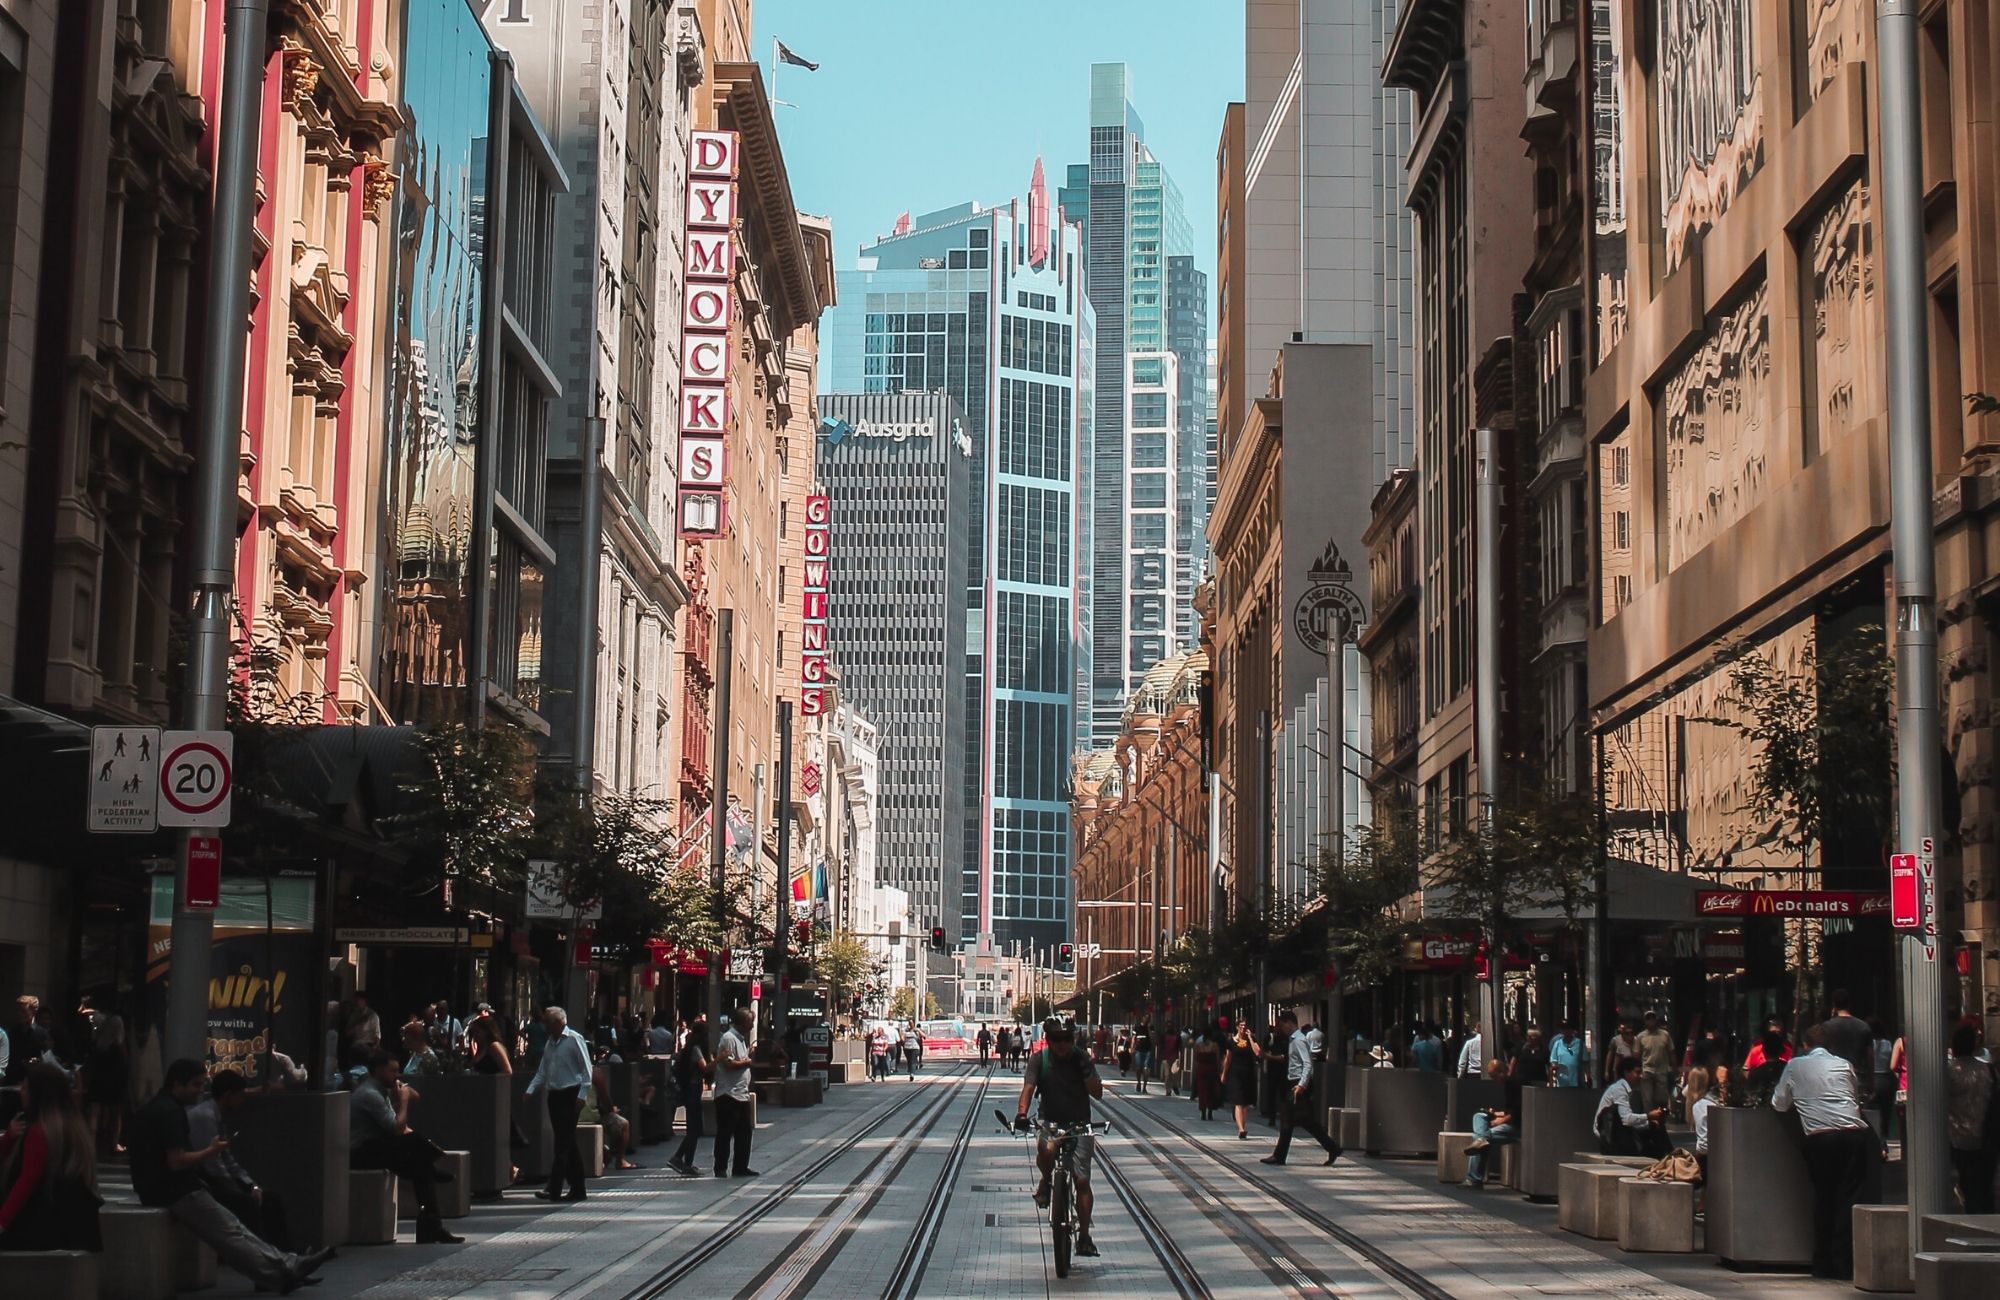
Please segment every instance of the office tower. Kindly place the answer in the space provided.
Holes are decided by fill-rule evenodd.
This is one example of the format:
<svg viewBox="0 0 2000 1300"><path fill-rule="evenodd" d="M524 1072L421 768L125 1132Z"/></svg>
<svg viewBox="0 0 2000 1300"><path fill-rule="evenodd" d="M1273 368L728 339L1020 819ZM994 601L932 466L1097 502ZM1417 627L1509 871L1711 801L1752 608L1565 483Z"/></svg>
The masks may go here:
<svg viewBox="0 0 2000 1300"><path fill-rule="evenodd" d="M971 445L971 534L980 543L968 554L964 644L966 750L961 870L965 900L958 937L1052 942L1066 929L1069 815L1064 786L1076 734L1074 644L1088 623L1078 588L1089 458L1078 440L1089 437L1093 315L1082 289L1082 255L1077 227L1053 218L1039 162L1025 198L994 207L973 202L899 222L897 232L862 248L854 270L839 273L840 305L828 314L825 390L873 394L941 392L957 401Z"/></svg>
<svg viewBox="0 0 2000 1300"><path fill-rule="evenodd" d="M1168 262L1167 340L1178 367L1176 442L1173 451L1176 468L1176 516L1174 600L1171 613L1176 651L1192 646L1198 638L1198 617L1193 606L1193 593L1205 567L1207 552L1205 533L1209 499L1207 276L1196 267L1192 255L1172 255Z"/></svg>
<svg viewBox="0 0 2000 1300"><path fill-rule="evenodd" d="M1200 483L1203 429L1197 414L1205 404L1205 278L1192 264L1192 237L1177 184L1144 142L1144 125L1131 103L1128 67L1110 62L1092 66L1088 165L1072 166L1059 196L1065 217L1084 226L1089 297L1097 319L1093 448L1091 591L1092 642L1091 743L1098 748L1115 742L1126 697L1148 670L1192 630L1191 595L1200 536L1191 509L1206 497ZM1175 320L1169 306L1176 293L1203 301L1204 311Z"/></svg>
<svg viewBox="0 0 2000 1300"><path fill-rule="evenodd" d="M956 402L942 393L870 394L822 394L815 456L819 483L831 506L828 649L839 673L841 694L872 721L879 734L873 882L907 891L920 930L937 924L958 935L963 927L965 786L955 775L964 771L967 679L965 673L967 575L973 534L972 442Z"/></svg>

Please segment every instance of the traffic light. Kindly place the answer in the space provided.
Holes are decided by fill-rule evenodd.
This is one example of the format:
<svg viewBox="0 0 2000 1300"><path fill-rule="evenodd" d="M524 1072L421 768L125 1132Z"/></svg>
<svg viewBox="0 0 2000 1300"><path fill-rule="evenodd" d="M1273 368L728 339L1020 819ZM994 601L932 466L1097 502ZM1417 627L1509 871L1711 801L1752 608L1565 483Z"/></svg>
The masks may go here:
<svg viewBox="0 0 2000 1300"><path fill-rule="evenodd" d="M1058 945L1058 956L1060 964L1064 966L1073 965L1075 947L1074 943L1064 942Z"/></svg>
<svg viewBox="0 0 2000 1300"><path fill-rule="evenodd" d="M945 929L940 926L933 926L930 931L930 942L932 950L939 953L948 953L948 948Z"/></svg>

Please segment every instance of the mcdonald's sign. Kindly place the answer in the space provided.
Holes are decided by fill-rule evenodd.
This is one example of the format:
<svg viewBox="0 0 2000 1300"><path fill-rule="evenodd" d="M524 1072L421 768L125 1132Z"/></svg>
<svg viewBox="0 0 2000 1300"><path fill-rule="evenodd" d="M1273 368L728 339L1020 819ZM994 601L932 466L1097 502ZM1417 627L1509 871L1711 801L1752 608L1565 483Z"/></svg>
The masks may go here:
<svg viewBox="0 0 2000 1300"><path fill-rule="evenodd" d="M1698 891L1696 898L1696 915L1702 917L1774 916L1780 917L1847 918L1887 915L1889 911L1888 892L1745 890L1722 891Z"/></svg>

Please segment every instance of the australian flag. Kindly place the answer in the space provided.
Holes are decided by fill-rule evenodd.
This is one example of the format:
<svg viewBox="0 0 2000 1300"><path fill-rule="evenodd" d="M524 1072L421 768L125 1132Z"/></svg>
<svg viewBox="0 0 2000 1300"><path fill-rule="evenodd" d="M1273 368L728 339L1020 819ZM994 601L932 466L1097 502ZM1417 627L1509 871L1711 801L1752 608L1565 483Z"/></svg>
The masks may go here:
<svg viewBox="0 0 2000 1300"><path fill-rule="evenodd" d="M810 61L797 54L779 40L776 45L779 60L783 63L801 67L811 71L817 71L821 65Z"/></svg>

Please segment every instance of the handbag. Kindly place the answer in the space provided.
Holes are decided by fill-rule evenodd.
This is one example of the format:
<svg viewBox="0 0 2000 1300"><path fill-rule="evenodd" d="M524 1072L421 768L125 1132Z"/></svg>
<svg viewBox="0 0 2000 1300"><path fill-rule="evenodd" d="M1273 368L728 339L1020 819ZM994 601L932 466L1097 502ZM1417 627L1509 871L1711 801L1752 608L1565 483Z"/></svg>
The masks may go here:
<svg viewBox="0 0 2000 1300"><path fill-rule="evenodd" d="M1699 1183L1702 1179L1700 1165L1695 1154L1683 1148L1676 1148L1635 1176L1643 1181Z"/></svg>

